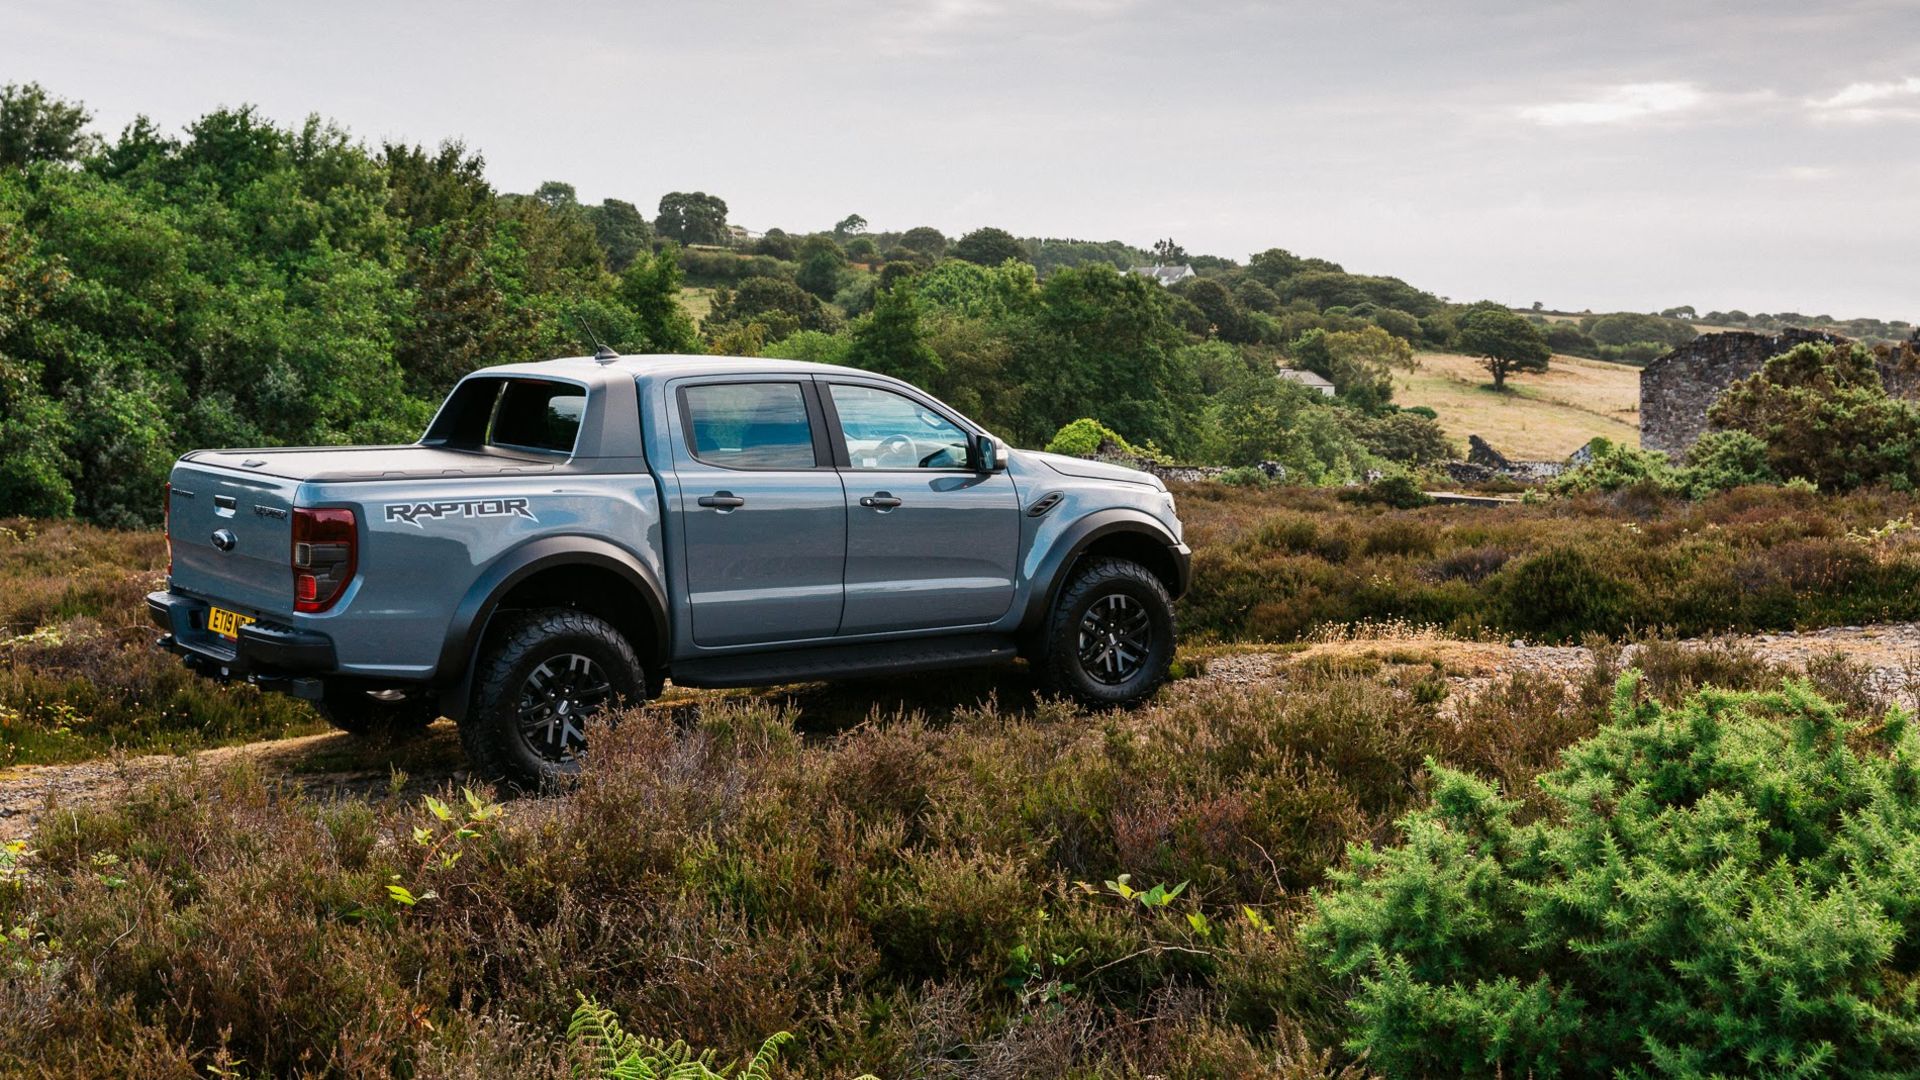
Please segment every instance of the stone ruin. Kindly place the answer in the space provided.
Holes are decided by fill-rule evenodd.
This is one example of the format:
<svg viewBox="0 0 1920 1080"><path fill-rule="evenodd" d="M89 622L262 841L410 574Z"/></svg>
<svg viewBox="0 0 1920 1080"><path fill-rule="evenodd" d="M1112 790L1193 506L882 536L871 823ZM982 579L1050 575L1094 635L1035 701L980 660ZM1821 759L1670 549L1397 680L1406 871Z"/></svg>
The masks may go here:
<svg viewBox="0 0 1920 1080"><path fill-rule="evenodd" d="M1459 483L1477 483L1497 479L1512 480L1527 483L1541 483L1552 479L1589 456L1585 446L1575 452L1573 457L1564 461L1516 460L1508 458L1476 433L1468 436L1468 454L1466 460L1446 463L1443 467L1451 479Z"/></svg>
<svg viewBox="0 0 1920 1080"><path fill-rule="evenodd" d="M1640 441L1643 449L1664 451L1679 459L1708 429L1708 409L1731 384L1758 372L1767 360L1805 342L1850 345L1849 339L1825 333L1789 327L1776 336L1742 331L1704 334L1649 363L1640 375ZM1890 394L1920 399L1920 329L1908 341L1895 347L1876 347L1877 365Z"/></svg>

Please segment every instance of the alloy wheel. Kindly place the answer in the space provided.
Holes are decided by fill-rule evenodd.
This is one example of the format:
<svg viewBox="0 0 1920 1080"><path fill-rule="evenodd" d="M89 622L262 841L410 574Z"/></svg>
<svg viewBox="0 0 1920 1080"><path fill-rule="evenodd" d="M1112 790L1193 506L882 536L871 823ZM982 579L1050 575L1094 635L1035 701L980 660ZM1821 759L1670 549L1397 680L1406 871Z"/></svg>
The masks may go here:
<svg viewBox="0 0 1920 1080"><path fill-rule="evenodd" d="M517 710L518 728L529 749L545 760L556 762L568 760L585 748L584 721L608 702L612 689L610 680L591 658L578 653L568 653L544 660L523 681Z"/></svg>
<svg viewBox="0 0 1920 1080"><path fill-rule="evenodd" d="M1130 594L1115 592L1096 598L1081 618L1078 633L1078 657L1082 670L1094 680L1106 685L1117 685L1127 682L1140 672L1147 662L1151 651L1152 623L1146 607Z"/></svg>

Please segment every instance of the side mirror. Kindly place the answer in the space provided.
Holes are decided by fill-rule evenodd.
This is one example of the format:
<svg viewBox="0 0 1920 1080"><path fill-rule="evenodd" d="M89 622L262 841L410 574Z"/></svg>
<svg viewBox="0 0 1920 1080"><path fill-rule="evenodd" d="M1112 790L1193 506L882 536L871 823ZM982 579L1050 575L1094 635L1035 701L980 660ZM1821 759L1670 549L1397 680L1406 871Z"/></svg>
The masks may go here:
<svg viewBox="0 0 1920 1080"><path fill-rule="evenodd" d="M986 434L977 434L970 437L973 467L976 471L988 473L1002 471L1006 468L1006 451L1005 444L993 436Z"/></svg>

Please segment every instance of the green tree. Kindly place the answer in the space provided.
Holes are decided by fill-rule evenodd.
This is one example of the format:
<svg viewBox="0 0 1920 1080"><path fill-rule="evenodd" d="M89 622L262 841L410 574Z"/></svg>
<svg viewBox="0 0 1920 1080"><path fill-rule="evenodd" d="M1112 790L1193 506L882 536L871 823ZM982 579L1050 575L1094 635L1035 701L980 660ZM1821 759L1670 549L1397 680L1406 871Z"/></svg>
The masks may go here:
<svg viewBox="0 0 1920 1080"><path fill-rule="evenodd" d="M677 248L669 242L657 252L637 257L620 275L618 295L622 303L634 313L648 348L653 352L679 354L700 352L699 337L692 320L680 302L681 280Z"/></svg>
<svg viewBox="0 0 1920 1080"><path fill-rule="evenodd" d="M795 332L803 330L833 331L839 328L840 319L815 296L793 282L778 278L752 277L741 282L737 288L719 290L703 327L710 341L757 323L763 330L762 342L777 341Z"/></svg>
<svg viewBox="0 0 1920 1080"><path fill-rule="evenodd" d="M69 475L72 465L67 453L72 434L64 408L43 390L40 366L6 356L5 343L38 316L48 298L70 280L64 271L32 256L31 240L21 227L0 217L0 507L5 513L39 516L69 516L74 510L74 495Z"/></svg>
<svg viewBox="0 0 1920 1080"><path fill-rule="evenodd" d="M1151 251L1154 266L1174 266L1187 264L1188 260L1186 249L1170 238L1154 241Z"/></svg>
<svg viewBox="0 0 1920 1080"><path fill-rule="evenodd" d="M1504 390L1507 377L1515 372L1546 372L1552 353L1539 329L1523 317L1500 306L1485 305L1472 308L1457 319L1458 346L1463 352L1483 358L1484 364L1493 378L1495 390Z"/></svg>
<svg viewBox="0 0 1920 1080"><path fill-rule="evenodd" d="M1366 449L1384 459L1410 467L1420 467L1457 459L1460 452L1434 418L1409 411L1392 411L1376 417L1352 416L1349 425L1355 436Z"/></svg>
<svg viewBox="0 0 1920 1080"><path fill-rule="evenodd" d="M654 229L660 235L684 245L695 244L724 244L728 238L727 225L728 206L723 199L701 192L672 192L661 197Z"/></svg>
<svg viewBox="0 0 1920 1080"><path fill-rule="evenodd" d="M1281 305L1278 297L1270 288L1254 277L1246 276L1237 281L1233 286L1234 295L1244 310L1269 314L1277 313Z"/></svg>
<svg viewBox="0 0 1920 1080"><path fill-rule="evenodd" d="M92 118L83 105L51 97L37 82L0 86L0 168L21 168L37 162L70 163L78 160L94 149L96 141L85 131Z"/></svg>
<svg viewBox="0 0 1920 1080"><path fill-rule="evenodd" d="M802 288L824 301L831 301L840 288L845 270L845 256L841 249L829 238L815 235L809 237L801 243L797 254L800 265L795 274L795 281Z"/></svg>
<svg viewBox="0 0 1920 1080"><path fill-rule="evenodd" d="M1112 267L1096 264L1056 271L1040 288L1036 310L1019 330L1012 376L1022 385L1018 436L1032 442L1049 436L1067 421L1091 413L1136 443L1150 441L1175 453L1187 453L1196 443L1194 427L1200 409L1197 381L1176 354L1183 337L1169 316L1169 302L1160 287L1140 277L1121 274Z"/></svg>
<svg viewBox="0 0 1920 1080"><path fill-rule="evenodd" d="M1189 280L1176 287L1178 295L1197 307L1203 315L1207 334L1226 342L1241 344L1255 343L1260 339L1259 326L1250 319L1233 292L1218 280L1209 278Z"/></svg>
<svg viewBox="0 0 1920 1080"><path fill-rule="evenodd" d="M1248 260L1248 274L1277 292L1283 288L1285 282L1298 275L1310 271L1344 273L1340 265L1322 259L1302 257L1280 248L1273 248L1254 255Z"/></svg>
<svg viewBox="0 0 1920 1080"><path fill-rule="evenodd" d="M1390 402L1393 390L1392 373L1394 369L1409 370L1413 367L1413 351L1408 343L1377 326L1367 326L1357 331L1335 332L1324 336L1323 345L1327 360L1327 371L1320 372L1333 381L1337 392L1343 399L1367 412L1377 412Z"/></svg>
<svg viewBox="0 0 1920 1080"><path fill-rule="evenodd" d="M853 323L846 362L852 366L893 376L921 385L929 384L941 369L941 359L927 343L922 332L919 309L911 282L902 282L876 295L872 311Z"/></svg>
<svg viewBox="0 0 1920 1080"><path fill-rule="evenodd" d="M1367 470L1381 463L1355 435L1345 417L1351 411L1328 404L1320 394L1276 377L1269 371L1252 371L1236 379L1211 398L1206 411L1201 452L1211 463L1246 467L1273 461L1285 467L1290 480L1309 483L1347 483L1362 480Z"/></svg>
<svg viewBox="0 0 1920 1080"><path fill-rule="evenodd" d="M1419 319L1410 313L1390 308L1383 308L1375 313L1373 317L1375 325L1389 333L1409 343L1418 341L1422 335Z"/></svg>
<svg viewBox="0 0 1920 1080"><path fill-rule="evenodd" d="M952 245L950 253L953 257L983 266L997 266L1008 259L1027 261L1026 247L1015 237L1005 230L988 226L967 233Z"/></svg>
<svg viewBox="0 0 1920 1080"><path fill-rule="evenodd" d="M867 219L857 213L853 213L837 222L833 230L836 239L844 240L847 238L865 233L868 227Z"/></svg>
<svg viewBox="0 0 1920 1080"><path fill-rule="evenodd" d="M541 183L536 189L532 197L550 209L557 210L579 207L575 186L564 182L548 180Z"/></svg>
<svg viewBox="0 0 1920 1080"><path fill-rule="evenodd" d="M1589 316L1581 320L1581 329L1602 344L1621 346L1637 342L1652 342L1669 346L1683 345L1697 336L1697 331L1685 322L1675 318L1629 312L1622 312L1598 316Z"/></svg>
<svg viewBox="0 0 1920 1080"><path fill-rule="evenodd" d="M605 199L598 206L587 208L586 212L605 257L607 268L616 274L626 270L642 252L651 248L652 229L635 205L622 200Z"/></svg>
<svg viewBox="0 0 1920 1080"><path fill-rule="evenodd" d="M949 243L946 237L939 229L928 226L919 226L907 230L899 239L899 245L925 257L937 260L945 254Z"/></svg>

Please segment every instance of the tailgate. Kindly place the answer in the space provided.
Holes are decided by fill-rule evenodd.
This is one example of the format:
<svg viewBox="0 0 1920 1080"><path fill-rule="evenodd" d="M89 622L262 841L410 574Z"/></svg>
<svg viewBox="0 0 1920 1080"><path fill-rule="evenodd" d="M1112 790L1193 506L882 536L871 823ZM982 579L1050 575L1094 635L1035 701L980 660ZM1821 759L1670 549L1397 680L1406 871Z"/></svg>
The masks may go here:
<svg viewBox="0 0 1920 1080"><path fill-rule="evenodd" d="M291 567L292 509L300 482L292 479L241 472L211 465L182 462L172 470L169 504L173 586L181 590L249 614L288 615L293 609L293 575Z"/></svg>

